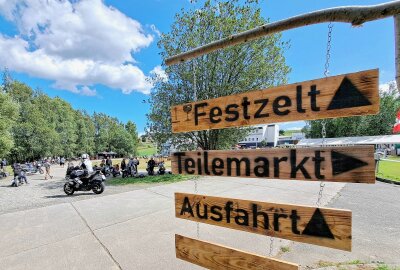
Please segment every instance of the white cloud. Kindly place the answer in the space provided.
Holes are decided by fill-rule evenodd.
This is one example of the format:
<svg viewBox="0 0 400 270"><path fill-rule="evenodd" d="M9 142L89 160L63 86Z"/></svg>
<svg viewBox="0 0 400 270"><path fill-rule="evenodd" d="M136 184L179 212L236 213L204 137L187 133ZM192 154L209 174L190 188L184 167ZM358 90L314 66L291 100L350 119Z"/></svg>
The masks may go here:
<svg viewBox="0 0 400 270"><path fill-rule="evenodd" d="M382 84L379 85L379 89L384 92L390 91L389 90L391 84L397 85L396 84L396 82L394 81L389 81L389 82Z"/></svg>
<svg viewBox="0 0 400 270"><path fill-rule="evenodd" d="M165 69L164 71L160 65L159 65L157 66L151 71L150 70L150 74L154 75L159 79L163 81L168 81L168 76L165 71Z"/></svg>
<svg viewBox="0 0 400 270"><path fill-rule="evenodd" d="M80 91L81 94L85 96L96 96L97 94L96 90L94 89L90 89L89 87L85 86L83 86Z"/></svg>
<svg viewBox="0 0 400 270"><path fill-rule="evenodd" d="M161 33L158 29L154 24L151 24L150 26L151 30L157 34L159 36L161 36Z"/></svg>
<svg viewBox="0 0 400 270"><path fill-rule="evenodd" d="M121 89L123 93L129 94L133 91L137 91L147 94L153 86L140 68L136 66L132 54L150 45L155 37L144 32L140 23L122 13L116 9L105 5L102 0L69 1L47 0L0 0L0 14L17 26L19 33L16 37L8 37L0 34L0 64L12 70L25 73L35 77L47 79L56 81L53 86L77 93L94 95L95 91L89 88L95 84L100 84L117 89Z"/></svg>

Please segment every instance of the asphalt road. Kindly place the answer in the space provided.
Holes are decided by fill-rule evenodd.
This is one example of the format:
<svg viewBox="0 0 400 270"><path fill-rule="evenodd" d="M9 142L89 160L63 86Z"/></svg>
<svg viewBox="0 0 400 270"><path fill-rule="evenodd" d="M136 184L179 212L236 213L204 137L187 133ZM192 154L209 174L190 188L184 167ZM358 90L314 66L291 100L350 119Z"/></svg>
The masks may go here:
<svg viewBox="0 0 400 270"><path fill-rule="evenodd" d="M158 186L130 186L133 190L125 192L121 190L113 194L111 188L107 188L103 196L85 195L64 198L62 189L50 187L58 180L54 179L47 182L39 179L32 180L30 185L18 188L0 187L0 201L1 209L5 209L0 216L0 269L197 269L201 268L175 258L175 250L174 237L176 233L190 237L197 238L197 223L174 218L174 192L196 193L194 181L188 181ZM399 187L388 184L378 183L374 185L358 184L327 183L323 193L322 204L332 207L349 209L353 211L353 252L343 252L338 250L293 242L276 238L273 245L272 256L300 264L304 268L316 268L319 261L343 262L354 259L362 260L367 262L380 261L390 264L399 263L400 231L399 221L400 204ZM197 193L216 196L263 201L310 205L315 205L318 196L319 182L266 180L222 177L218 178L206 177L198 181ZM199 236L201 240L209 241L261 255L269 255L270 237L203 224L199 224ZM21 202L27 210L13 209L2 204L11 202L10 195L15 203ZM35 180L43 191L38 196L28 195L35 187ZM60 169L56 174L61 178L64 171ZM281 252L283 247L290 250L289 252ZM33 200L32 205L28 205L29 200Z"/></svg>

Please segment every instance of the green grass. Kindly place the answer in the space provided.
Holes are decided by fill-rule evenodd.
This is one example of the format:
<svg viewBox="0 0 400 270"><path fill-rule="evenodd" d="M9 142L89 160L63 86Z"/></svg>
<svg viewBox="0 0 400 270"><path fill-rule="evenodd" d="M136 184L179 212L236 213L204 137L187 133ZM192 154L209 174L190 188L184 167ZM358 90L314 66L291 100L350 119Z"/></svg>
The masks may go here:
<svg viewBox="0 0 400 270"><path fill-rule="evenodd" d="M324 261L320 261L317 263L318 267L322 267L321 268L325 267L329 267L334 266L338 268L339 269L347 269L342 266L355 265L362 265L366 263L360 260L351 260L353 261L339 262L334 262ZM383 270L385 269L381 269L379 270Z"/></svg>
<svg viewBox="0 0 400 270"><path fill-rule="evenodd" d="M290 251L290 247L286 246L283 246L280 248L281 252L285 253Z"/></svg>
<svg viewBox="0 0 400 270"><path fill-rule="evenodd" d="M293 133L299 133L302 131L300 130L285 130L284 132L284 136L292 136Z"/></svg>
<svg viewBox="0 0 400 270"><path fill-rule="evenodd" d="M375 268L373 269L376 270L400 270L400 267L389 267L389 266L385 264L381 264L379 265Z"/></svg>
<svg viewBox="0 0 400 270"><path fill-rule="evenodd" d="M388 156L387 159L400 161L400 156Z"/></svg>
<svg viewBox="0 0 400 270"><path fill-rule="evenodd" d="M400 163L398 162L394 162L382 160L380 161L379 162L379 167L377 175L378 177L382 178L396 181L400 181Z"/></svg>
<svg viewBox="0 0 400 270"><path fill-rule="evenodd" d="M198 178L197 176L187 175L183 175L165 174L167 175L146 176L148 177L140 178L115 178L107 180L106 184L113 185L126 185L130 184L147 183L171 183L189 180L193 179Z"/></svg>
<svg viewBox="0 0 400 270"><path fill-rule="evenodd" d="M154 144L150 143L140 143L137 150L138 152L138 156L151 156L156 154L157 153L157 149Z"/></svg>

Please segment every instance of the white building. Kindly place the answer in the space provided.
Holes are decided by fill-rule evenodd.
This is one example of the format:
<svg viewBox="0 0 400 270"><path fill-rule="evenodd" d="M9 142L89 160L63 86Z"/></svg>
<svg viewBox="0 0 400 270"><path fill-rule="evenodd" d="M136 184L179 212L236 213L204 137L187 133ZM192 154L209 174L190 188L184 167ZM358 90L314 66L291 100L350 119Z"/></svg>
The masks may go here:
<svg viewBox="0 0 400 270"><path fill-rule="evenodd" d="M243 140L238 143L240 146L247 147L259 147L259 145L262 141L266 142L268 146L273 147L275 147L277 144L279 136L279 125L275 124L270 124L268 125L261 125L253 126L254 130Z"/></svg>

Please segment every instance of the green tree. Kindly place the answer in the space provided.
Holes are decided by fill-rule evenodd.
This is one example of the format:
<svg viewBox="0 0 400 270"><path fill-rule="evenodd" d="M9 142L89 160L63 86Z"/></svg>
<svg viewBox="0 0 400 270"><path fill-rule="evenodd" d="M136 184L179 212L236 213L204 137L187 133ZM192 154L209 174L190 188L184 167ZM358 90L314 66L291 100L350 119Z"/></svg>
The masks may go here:
<svg viewBox="0 0 400 270"><path fill-rule="evenodd" d="M214 98L256 89L264 88L286 83L289 68L286 64L283 53L288 44L281 41L281 34L275 34L261 39L221 50L200 57L187 63L171 66L165 69L168 78L154 77L154 89L149 100L151 110L148 116L149 122L148 127L153 139L160 145L170 139L176 144L186 143L193 146L195 144L204 149L222 149L229 148L247 135L249 129L241 128L192 132L177 135L171 133L170 107L174 105L193 101L194 98L200 100ZM163 58L171 56L198 46L263 24L267 22L260 14L257 1L245 1L243 6L239 0L227 1L215 1L207 0L200 9L187 11L183 10L177 15L169 33L163 34L158 44Z"/></svg>
<svg viewBox="0 0 400 270"><path fill-rule="evenodd" d="M76 119L77 131L76 150L75 155L79 156L84 153L88 153L91 157L95 155L95 125L90 116L84 111L76 111Z"/></svg>
<svg viewBox="0 0 400 270"><path fill-rule="evenodd" d="M387 135L392 133L392 128L396 117L396 113L400 110L400 98L395 83L390 83L388 91L380 91L380 109L379 113L375 115L371 115L351 117L344 118L326 119L326 134L328 138L354 136L366 136ZM307 125L302 131L305 132L308 138L321 138L322 120L317 120L313 121L306 121Z"/></svg>
<svg viewBox="0 0 400 270"><path fill-rule="evenodd" d="M136 154L139 141L139 139L136 124L133 122L129 120L126 124L125 127L126 130L131 136L134 149L133 154L137 155Z"/></svg>
<svg viewBox="0 0 400 270"><path fill-rule="evenodd" d="M3 92L0 92L0 157L7 155L14 145L14 139L12 135L12 127L17 119L18 118L19 108L18 104L13 101L10 96Z"/></svg>

